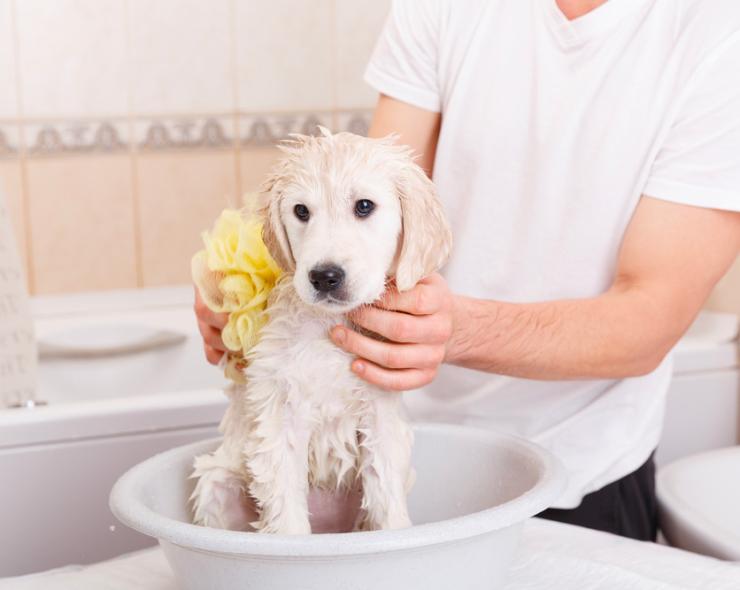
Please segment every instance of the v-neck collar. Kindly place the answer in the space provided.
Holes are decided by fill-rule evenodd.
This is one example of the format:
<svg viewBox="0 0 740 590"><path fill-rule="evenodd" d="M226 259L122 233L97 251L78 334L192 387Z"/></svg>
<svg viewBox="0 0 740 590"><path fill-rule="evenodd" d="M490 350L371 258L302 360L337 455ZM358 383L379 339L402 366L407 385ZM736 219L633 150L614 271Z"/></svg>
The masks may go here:
<svg viewBox="0 0 740 590"><path fill-rule="evenodd" d="M619 24L623 18L641 6L646 4L651 0L608 0L600 6L580 17L570 20L563 13L555 0L538 0L545 10L548 23L558 41L564 49L576 48L599 36L603 35L611 29Z"/></svg>

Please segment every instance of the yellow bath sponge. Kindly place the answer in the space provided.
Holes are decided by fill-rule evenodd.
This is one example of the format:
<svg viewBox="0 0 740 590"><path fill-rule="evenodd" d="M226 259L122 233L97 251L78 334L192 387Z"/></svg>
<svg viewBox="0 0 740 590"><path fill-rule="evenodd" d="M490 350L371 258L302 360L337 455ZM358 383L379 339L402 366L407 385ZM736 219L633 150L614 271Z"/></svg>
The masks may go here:
<svg viewBox="0 0 740 590"><path fill-rule="evenodd" d="M206 305L215 312L229 314L228 322L222 332L222 338L228 350L245 355L258 340L260 330L267 321L266 310L268 295L281 275L281 271L269 253L262 239L262 226L257 216L247 210L228 209L223 211L210 232L206 231L202 235L205 248L197 253L192 260L192 272L194 281ZM241 381L240 355L229 355L226 370L227 377Z"/></svg>

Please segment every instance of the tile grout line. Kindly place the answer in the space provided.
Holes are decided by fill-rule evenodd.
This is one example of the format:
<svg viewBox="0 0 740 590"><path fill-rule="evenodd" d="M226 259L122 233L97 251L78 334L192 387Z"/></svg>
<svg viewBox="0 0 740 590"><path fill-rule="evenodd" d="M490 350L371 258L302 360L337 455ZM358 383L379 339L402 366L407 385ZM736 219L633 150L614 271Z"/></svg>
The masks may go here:
<svg viewBox="0 0 740 590"><path fill-rule="evenodd" d="M338 127L339 123L338 106L338 38L337 4L337 0L330 0L331 12L330 22L331 24L331 41L330 45L331 57L331 61L332 99L332 108L331 112L332 128L334 132L339 131Z"/></svg>
<svg viewBox="0 0 740 590"><path fill-rule="evenodd" d="M130 0L124 0L124 20L126 44L125 54L126 58L127 93L127 107L128 147L132 202L132 213L135 271L136 284L138 288L144 287L143 255L140 194L138 162L138 153L136 149L135 132L135 123L133 103L133 69L131 65L131 17Z"/></svg>
<svg viewBox="0 0 740 590"><path fill-rule="evenodd" d="M234 174L235 172L237 209L242 203L244 190L241 169L241 153L239 107L238 71L238 33L236 0L230 0L229 6L231 22L229 27L230 41L230 67L232 87L233 126L234 124L233 136Z"/></svg>
<svg viewBox="0 0 740 590"><path fill-rule="evenodd" d="M132 116L128 115L99 115L87 117L83 116L65 117L27 117L23 120L29 124L80 123L111 123L128 121ZM208 112L165 112L149 113L140 117L133 116L135 121L170 120L178 120L184 118L217 118L223 116L229 116L234 114L235 110ZM315 109L301 109L249 110L241 111L237 108L235 114L254 117L264 116L269 117L296 115L326 114L333 112L334 108L319 108ZM371 107L351 107L340 110L347 113L360 113L371 109ZM17 119L0 118L0 124L14 124Z"/></svg>
<svg viewBox="0 0 740 590"><path fill-rule="evenodd" d="M10 4L11 10L11 27L13 40L15 84L17 105L16 106L17 119L16 123L19 134L19 158L22 198L22 210L23 226L25 235L26 275L29 293L34 294L36 290L36 281L32 241L33 235L31 220L31 210L28 171L27 154L25 131L21 72L20 63L19 21L16 0L11 0Z"/></svg>

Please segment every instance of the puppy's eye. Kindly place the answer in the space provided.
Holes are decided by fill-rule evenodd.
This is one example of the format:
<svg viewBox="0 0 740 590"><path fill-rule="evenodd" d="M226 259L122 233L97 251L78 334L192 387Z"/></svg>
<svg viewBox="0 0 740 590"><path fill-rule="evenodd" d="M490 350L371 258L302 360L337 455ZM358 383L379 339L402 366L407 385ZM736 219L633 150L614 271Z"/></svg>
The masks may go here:
<svg viewBox="0 0 740 590"><path fill-rule="evenodd" d="M355 204L354 212L357 217L362 218L366 217L371 214L375 207L374 202L366 199L359 199Z"/></svg>
<svg viewBox="0 0 740 590"><path fill-rule="evenodd" d="M302 221L305 222L309 220L310 214L309 210L304 204L298 204L294 206L294 213L297 218Z"/></svg>

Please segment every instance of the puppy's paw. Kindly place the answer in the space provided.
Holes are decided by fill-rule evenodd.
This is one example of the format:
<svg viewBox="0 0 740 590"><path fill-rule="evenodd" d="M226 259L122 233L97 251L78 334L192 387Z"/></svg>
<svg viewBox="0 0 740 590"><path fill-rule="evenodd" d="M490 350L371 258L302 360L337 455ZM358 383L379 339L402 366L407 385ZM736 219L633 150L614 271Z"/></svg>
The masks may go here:
<svg viewBox="0 0 740 590"><path fill-rule="evenodd" d="M368 513L364 511L360 513L353 530L360 531L393 530L412 527L412 523L407 513L402 511L394 515L389 514L381 519L374 519L369 516Z"/></svg>
<svg viewBox="0 0 740 590"><path fill-rule="evenodd" d="M274 518L268 519L263 518L251 524L257 532L266 533L288 535L306 535L311 534L312 530L307 515L290 515L283 513Z"/></svg>
<svg viewBox="0 0 740 590"><path fill-rule="evenodd" d="M408 515L404 513L393 517L388 518L385 522L381 523L381 528L384 530L391 530L407 528L411 527L412 523Z"/></svg>

